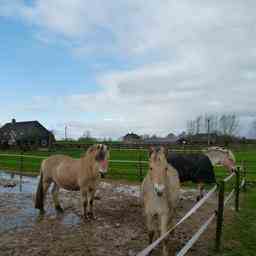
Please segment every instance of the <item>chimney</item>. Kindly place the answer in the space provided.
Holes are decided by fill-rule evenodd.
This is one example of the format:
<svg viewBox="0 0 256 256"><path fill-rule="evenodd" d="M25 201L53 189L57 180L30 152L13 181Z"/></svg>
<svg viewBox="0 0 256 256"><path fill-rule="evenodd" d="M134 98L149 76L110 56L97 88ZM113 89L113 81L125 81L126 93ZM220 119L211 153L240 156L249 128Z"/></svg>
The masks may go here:
<svg viewBox="0 0 256 256"><path fill-rule="evenodd" d="M16 123L16 119L13 118L12 120L12 124L15 124Z"/></svg>

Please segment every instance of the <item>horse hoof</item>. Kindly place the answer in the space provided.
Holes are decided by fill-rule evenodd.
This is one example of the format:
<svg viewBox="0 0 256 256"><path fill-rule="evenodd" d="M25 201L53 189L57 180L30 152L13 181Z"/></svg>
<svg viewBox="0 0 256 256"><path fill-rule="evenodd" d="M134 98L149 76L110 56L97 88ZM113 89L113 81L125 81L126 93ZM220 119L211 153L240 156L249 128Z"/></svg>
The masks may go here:
<svg viewBox="0 0 256 256"><path fill-rule="evenodd" d="M96 218L93 213L89 212L88 214L87 212L87 219L92 220L96 220Z"/></svg>
<svg viewBox="0 0 256 256"><path fill-rule="evenodd" d="M58 213L63 213L64 212L63 208L59 207L61 206L56 206L56 208L55 208Z"/></svg>
<svg viewBox="0 0 256 256"><path fill-rule="evenodd" d="M45 214L45 210L44 209L40 209L39 214L40 215L44 215Z"/></svg>

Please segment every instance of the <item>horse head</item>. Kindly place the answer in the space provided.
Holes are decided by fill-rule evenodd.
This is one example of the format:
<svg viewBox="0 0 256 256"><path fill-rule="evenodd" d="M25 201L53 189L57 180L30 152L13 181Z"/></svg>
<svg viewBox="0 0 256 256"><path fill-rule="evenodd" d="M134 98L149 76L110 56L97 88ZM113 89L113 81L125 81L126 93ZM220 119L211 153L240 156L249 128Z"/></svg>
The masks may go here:
<svg viewBox="0 0 256 256"><path fill-rule="evenodd" d="M166 150L162 147L159 148L151 147L149 151L149 175L154 187L154 192L155 192L157 196L161 196L164 194L165 188L166 179L168 168L168 164L166 158Z"/></svg>
<svg viewBox="0 0 256 256"><path fill-rule="evenodd" d="M209 157L214 163L222 165L226 167L230 173L236 171L236 161L234 155L231 150L229 150L219 147L210 147L206 153Z"/></svg>
<svg viewBox="0 0 256 256"><path fill-rule="evenodd" d="M225 157L223 161L223 165L227 167L230 172L230 173L236 171L236 161L234 156L232 152L230 151L232 150L226 150L226 152Z"/></svg>
<svg viewBox="0 0 256 256"><path fill-rule="evenodd" d="M89 148L89 152L93 157L97 165L99 172L100 173L103 178L107 172L108 168L109 152L109 150L107 146L103 144L96 144Z"/></svg>

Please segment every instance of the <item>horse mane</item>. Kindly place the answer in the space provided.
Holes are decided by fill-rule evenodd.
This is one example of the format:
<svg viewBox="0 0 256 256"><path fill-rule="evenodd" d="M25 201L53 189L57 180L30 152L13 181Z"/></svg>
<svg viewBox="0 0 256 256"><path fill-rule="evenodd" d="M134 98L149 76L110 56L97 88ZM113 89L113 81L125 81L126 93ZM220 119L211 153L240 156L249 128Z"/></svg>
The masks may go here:
<svg viewBox="0 0 256 256"><path fill-rule="evenodd" d="M160 156L161 163L163 161L167 163L166 155L163 148L160 147L160 148L153 149L150 155L150 160L155 161L157 161L157 158Z"/></svg>
<svg viewBox="0 0 256 256"><path fill-rule="evenodd" d="M94 145L89 146L83 154L81 154L81 158L85 158L85 157L90 155L93 149L94 150L95 149L97 145L94 144Z"/></svg>
<svg viewBox="0 0 256 256"><path fill-rule="evenodd" d="M233 159L231 160L236 161L236 159L232 151L230 150L228 150L229 156Z"/></svg>
<svg viewBox="0 0 256 256"><path fill-rule="evenodd" d="M209 151L220 151L224 153L228 153L229 150L226 149L218 146L214 146L210 147L206 150Z"/></svg>

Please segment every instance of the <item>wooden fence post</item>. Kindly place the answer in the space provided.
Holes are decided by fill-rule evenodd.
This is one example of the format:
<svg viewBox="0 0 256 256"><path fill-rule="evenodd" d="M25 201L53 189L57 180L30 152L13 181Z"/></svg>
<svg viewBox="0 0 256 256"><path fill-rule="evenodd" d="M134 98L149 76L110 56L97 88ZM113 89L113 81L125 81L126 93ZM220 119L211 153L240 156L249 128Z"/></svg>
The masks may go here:
<svg viewBox="0 0 256 256"><path fill-rule="evenodd" d="M239 211L239 202L240 186L240 167L238 167L236 171L236 179L235 192L236 190L235 197L235 210L238 211Z"/></svg>
<svg viewBox="0 0 256 256"><path fill-rule="evenodd" d="M142 160L141 156L141 152L139 152L139 161L138 165L139 179L141 183L143 179L142 170L142 163L141 162Z"/></svg>
<svg viewBox="0 0 256 256"><path fill-rule="evenodd" d="M23 170L23 163L24 157L23 156L24 152L22 150L21 152L20 159L20 163L19 170L21 174Z"/></svg>
<svg viewBox="0 0 256 256"><path fill-rule="evenodd" d="M225 186L225 182L223 181L222 180L219 184L218 202L217 218L216 235L216 246L215 244L216 251L220 251L221 245L222 228L223 224L224 206L224 198Z"/></svg>
<svg viewBox="0 0 256 256"><path fill-rule="evenodd" d="M246 191L246 171L245 162L246 161L242 160L242 165L241 163L243 174L244 183L243 190Z"/></svg>

